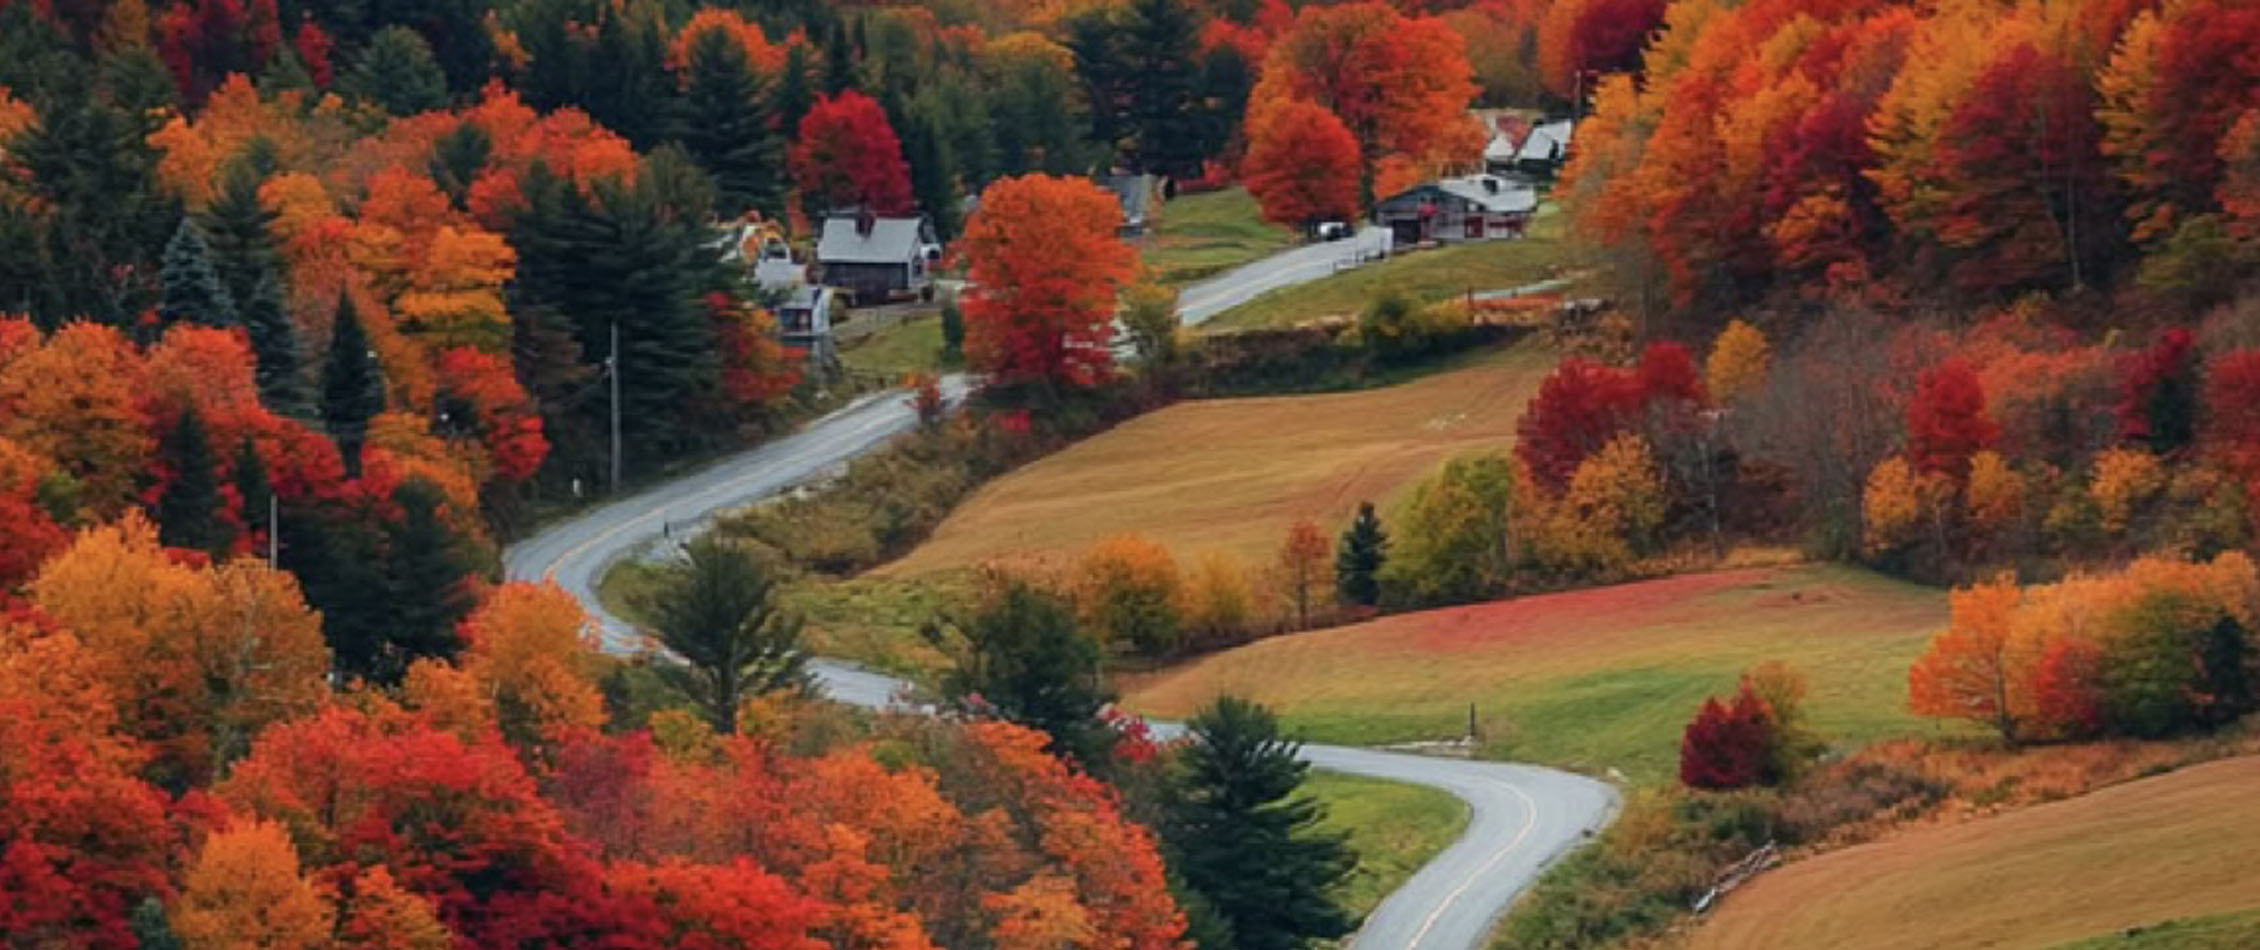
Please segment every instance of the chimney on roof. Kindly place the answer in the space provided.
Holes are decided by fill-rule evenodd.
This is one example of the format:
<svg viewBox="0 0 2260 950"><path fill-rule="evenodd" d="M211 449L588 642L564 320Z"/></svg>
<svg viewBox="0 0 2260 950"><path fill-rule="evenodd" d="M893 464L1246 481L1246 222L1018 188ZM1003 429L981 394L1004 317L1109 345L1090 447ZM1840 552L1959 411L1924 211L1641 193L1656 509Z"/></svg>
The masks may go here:
<svg viewBox="0 0 2260 950"><path fill-rule="evenodd" d="M1490 176L1485 176L1481 179L1487 193L1495 195L1499 193L1500 187L1500 183L1497 178Z"/></svg>
<svg viewBox="0 0 2260 950"><path fill-rule="evenodd" d="M869 237L874 230L877 219L875 213L868 208L860 208L856 214L855 223L857 234L861 237Z"/></svg>

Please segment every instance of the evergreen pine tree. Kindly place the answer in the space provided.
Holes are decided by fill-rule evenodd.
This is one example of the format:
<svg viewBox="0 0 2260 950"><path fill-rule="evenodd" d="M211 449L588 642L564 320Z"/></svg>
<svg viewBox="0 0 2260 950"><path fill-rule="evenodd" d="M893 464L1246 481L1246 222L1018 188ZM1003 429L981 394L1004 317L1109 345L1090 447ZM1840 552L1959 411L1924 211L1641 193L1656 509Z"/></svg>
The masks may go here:
<svg viewBox="0 0 2260 950"><path fill-rule="evenodd" d="M649 595L639 600L639 611L650 620L660 643L681 662L661 664L659 670L695 703L717 732L735 733L738 710L745 699L806 684L805 657L799 641L801 618L785 612L778 603L779 571L747 549L708 532L681 546L681 557L664 568Z"/></svg>
<svg viewBox="0 0 2260 950"><path fill-rule="evenodd" d="M824 86L827 94L836 95L845 90L856 87L855 62L855 52L843 23L835 21L833 30L825 45L826 59Z"/></svg>
<svg viewBox="0 0 2260 950"><path fill-rule="evenodd" d="M160 493L155 512L161 542L167 546L203 551L216 557L224 555L234 535L221 516L223 505L216 460L207 431L193 406L182 413L163 441L162 454L171 476Z"/></svg>
<svg viewBox="0 0 2260 950"><path fill-rule="evenodd" d="M598 29L594 50L586 62L590 73L583 100L584 107L599 124L620 134L639 150L651 148L666 129L667 107L674 93L671 77L665 66L667 41L655 16L641 7L631 6L605 18Z"/></svg>
<svg viewBox="0 0 2260 950"><path fill-rule="evenodd" d="M617 325L623 418L635 421L625 432L631 466L664 460L709 441L708 416L684 410L710 398L721 375L714 328L700 297L730 285L704 225L708 212L698 204L701 174L677 149L656 149L633 183L599 182L594 199L552 175L537 173L526 180L527 204L512 230L511 241L520 256L512 295L516 305L536 314L554 313L571 329L583 358L601 360L610 354L613 327ZM571 429L601 433L609 407L604 399L584 399L573 409L581 417ZM557 448L568 452L577 442L561 437ZM589 460L564 457L558 463L569 466Z"/></svg>
<svg viewBox="0 0 2260 950"><path fill-rule="evenodd" d="M127 920L127 927L140 950L182 950L182 943L171 928L162 900L155 896L147 896L135 905Z"/></svg>
<svg viewBox="0 0 2260 950"><path fill-rule="evenodd" d="M911 173L914 198L932 223L940 239L946 241L955 237L959 226L960 192L958 169L938 121L927 108L913 109L903 130L903 148Z"/></svg>
<svg viewBox="0 0 2260 950"><path fill-rule="evenodd" d="M2245 626L2233 617L2224 617L2207 630L2200 645L2200 664L2203 680L2201 687L2207 698L2206 719L2211 726L2227 725L2253 710L2254 690L2251 660L2253 650Z"/></svg>
<svg viewBox="0 0 2260 950"><path fill-rule="evenodd" d="M377 31L351 68L338 78L338 86L351 97L373 103L393 116L405 116L443 108L448 102L448 80L425 37L409 27L395 25Z"/></svg>
<svg viewBox="0 0 2260 950"><path fill-rule="evenodd" d="M385 588L392 606L384 650L372 669L372 678L382 683L396 683L415 659L427 657L451 658L461 647L455 628L473 605L466 582L473 568L460 540L440 518L441 492L427 482L414 478L400 485L392 497L402 513L400 520L386 529Z"/></svg>
<svg viewBox="0 0 2260 950"><path fill-rule="evenodd" d="M753 208L772 218L783 214L782 141L771 110L772 101L764 80L745 55L744 49L723 30L709 29L695 37L688 54L687 75L678 122L677 139L714 181L717 214L734 219Z"/></svg>
<svg viewBox="0 0 2260 950"><path fill-rule="evenodd" d="M262 535L269 533L272 527L270 520L270 500L274 490L265 465L252 440L247 437L241 441L235 460L234 481L241 507L243 524L251 533Z"/></svg>
<svg viewBox="0 0 2260 950"><path fill-rule="evenodd" d="M333 440L339 447L348 477L359 477L362 446L370 419L384 410L385 400L382 375L350 298L341 295L322 376L321 413Z"/></svg>
<svg viewBox="0 0 2260 950"><path fill-rule="evenodd" d="M161 268L163 294L159 314L164 325L185 321L213 327L231 327L241 322L233 300L214 265L212 251L201 232L191 220L183 218L165 248Z"/></svg>
<svg viewBox="0 0 2260 950"><path fill-rule="evenodd" d="M208 246L211 262L237 311L246 310L261 280L280 269L280 258L271 228L278 215L263 205L257 194L263 179L259 165L274 160L272 143L262 138L264 159L250 155L228 166L218 195L197 223Z"/></svg>
<svg viewBox="0 0 2260 950"><path fill-rule="evenodd" d="M1371 502L1363 502L1351 525L1342 536L1337 548L1336 569L1336 587L1338 595L1345 604L1373 607L1379 600L1378 574L1386 558L1387 538Z"/></svg>
<svg viewBox="0 0 2260 950"><path fill-rule="evenodd" d="M954 659L953 670L944 676L942 691L951 701L1047 733L1052 751L1075 759L1088 771L1101 775L1111 762L1116 736L1099 714L1113 699L1101 675L1102 655L1095 639L1078 629L1075 607L1063 596L1014 579L969 618L947 618L922 629L922 636Z"/></svg>
<svg viewBox="0 0 2260 950"><path fill-rule="evenodd" d="M942 358L945 363L954 365L962 361L965 331L962 309L953 293L944 299L940 315L940 330L942 337Z"/></svg>
<svg viewBox="0 0 2260 950"><path fill-rule="evenodd" d="M1331 896L1338 884L1355 868L1356 859L1340 833L1322 831L1323 808L1299 792L1309 766L1298 758L1299 743L1282 738L1275 717L1261 706L1235 697L1222 697L1187 723L1193 741L1184 749L1174 781L1164 837L1176 860L1171 862L1185 883L1229 929L1233 950L1295 950L1349 933L1357 920Z"/></svg>
<svg viewBox="0 0 2260 950"><path fill-rule="evenodd" d="M286 306L283 290L275 270L261 276L248 298L241 303L241 315L257 362L256 377L262 399L272 411L289 415L300 415L306 412L304 388L300 376L300 361L296 329Z"/></svg>
<svg viewBox="0 0 2260 950"><path fill-rule="evenodd" d="M431 176L458 209L465 209L470 186L487 164L492 154L493 144L491 137L483 127L471 122L462 122L435 142L428 166Z"/></svg>
<svg viewBox="0 0 2260 950"><path fill-rule="evenodd" d="M806 45L795 43L788 48L783 73L776 88L775 99L775 111L779 121L779 128L788 134L798 128L800 122L813 107L814 99L810 75L813 65L810 61Z"/></svg>
<svg viewBox="0 0 2260 950"><path fill-rule="evenodd" d="M1131 0L1119 48L1128 80L1126 116L1134 142L1138 169L1183 178L1198 175L1203 157L1203 118L1195 98L1200 24L1197 12L1187 0Z"/></svg>
<svg viewBox="0 0 2260 950"><path fill-rule="evenodd" d="M319 94L315 82L295 50L286 43L277 47L258 79L257 87L262 94L270 96L285 91L296 91L309 94Z"/></svg>
<svg viewBox="0 0 2260 950"><path fill-rule="evenodd" d="M374 679L392 618L385 573L384 536L375 525L351 513L301 504L287 504L282 511L282 522L288 528L280 546L282 566L299 579L308 604L322 612L322 630L331 650L336 671L343 679Z"/></svg>

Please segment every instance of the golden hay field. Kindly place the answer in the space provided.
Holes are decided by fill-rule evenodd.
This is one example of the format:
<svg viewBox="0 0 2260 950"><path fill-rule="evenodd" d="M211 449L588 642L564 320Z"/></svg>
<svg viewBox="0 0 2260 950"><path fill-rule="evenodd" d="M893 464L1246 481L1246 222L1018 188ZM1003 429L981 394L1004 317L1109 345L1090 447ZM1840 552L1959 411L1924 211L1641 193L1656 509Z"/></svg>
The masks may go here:
<svg viewBox="0 0 2260 950"><path fill-rule="evenodd" d="M1294 519L1312 517L1333 534L1365 499L1384 506L1446 458L1461 452L1511 447L1520 411L1553 361L1550 353L1528 344L1482 358L1471 366L1386 388L1346 393L1191 401L1150 413L987 484L946 519L929 541L879 573L901 577L971 566L997 557L1072 558L1100 539L1119 533L1139 534L1170 547L1186 564L1213 549L1239 558L1249 569L1267 564Z"/></svg>
<svg viewBox="0 0 2260 950"><path fill-rule="evenodd" d="M2031 950L2171 918L2247 909L2260 904L2260 883L2251 864L2260 850L2260 756L2223 760L1973 822L1913 831L1786 865L1733 894L1689 942L1689 950L1927 950L1932 947Z"/></svg>

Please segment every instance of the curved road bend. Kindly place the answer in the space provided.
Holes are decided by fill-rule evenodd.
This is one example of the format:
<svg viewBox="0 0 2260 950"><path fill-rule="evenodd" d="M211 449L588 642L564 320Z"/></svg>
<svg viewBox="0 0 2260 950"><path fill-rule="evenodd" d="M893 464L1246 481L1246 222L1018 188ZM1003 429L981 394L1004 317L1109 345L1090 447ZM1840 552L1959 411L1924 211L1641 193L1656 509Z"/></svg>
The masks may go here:
<svg viewBox="0 0 2260 950"><path fill-rule="evenodd" d="M1609 820L1617 801L1611 786L1571 774L1523 765L1434 758L1364 749L1311 745L1303 748L1303 757L1319 768L1435 787L1461 798L1470 806L1470 823L1462 836L1381 903L1352 942L1355 950L1481 950L1491 923L1549 863ZM600 624L605 650L631 653L640 641L630 625L605 611L595 591L606 568L656 540L695 530L721 511L765 498L834 468L914 425L916 415L899 391L865 398L814 422L800 432L724 460L695 473L597 507L508 548L503 560L512 580L553 579L580 600ZM887 707L907 684L842 663L819 660L814 667L822 689L834 699L869 707ZM953 396L964 392L964 379L948 378L944 386Z"/></svg>
<svg viewBox="0 0 2260 950"><path fill-rule="evenodd" d="M1389 252L1391 234L1387 228L1368 225L1350 239L1302 244L1242 265L1224 273L1184 286L1179 295L1180 319L1186 326L1198 325L1224 311L1270 291L1328 276L1346 263Z"/></svg>

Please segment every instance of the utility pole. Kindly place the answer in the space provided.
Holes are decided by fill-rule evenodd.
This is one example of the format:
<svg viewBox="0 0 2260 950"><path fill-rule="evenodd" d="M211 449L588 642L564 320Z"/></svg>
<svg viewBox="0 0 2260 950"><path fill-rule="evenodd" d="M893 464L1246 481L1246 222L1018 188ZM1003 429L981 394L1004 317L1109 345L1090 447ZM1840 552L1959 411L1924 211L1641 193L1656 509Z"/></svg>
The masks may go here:
<svg viewBox="0 0 2260 950"><path fill-rule="evenodd" d="M610 486L615 495L620 491L622 480L621 413L620 388L621 362L619 358L619 333L617 318L610 322L609 339L610 343L607 361L607 372L610 390L610 435L611 445Z"/></svg>
<svg viewBox="0 0 2260 950"><path fill-rule="evenodd" d="M271 491L268 500L268 525L269 531L268 556L270 569L279 569L279 505L278 496Z"/></svg>

